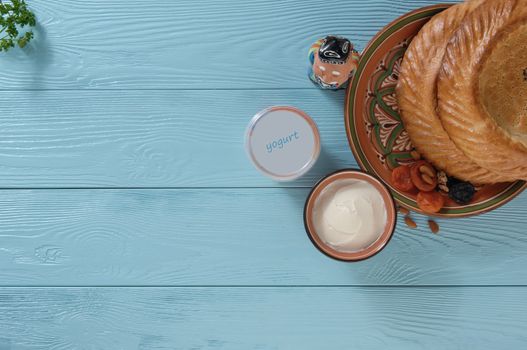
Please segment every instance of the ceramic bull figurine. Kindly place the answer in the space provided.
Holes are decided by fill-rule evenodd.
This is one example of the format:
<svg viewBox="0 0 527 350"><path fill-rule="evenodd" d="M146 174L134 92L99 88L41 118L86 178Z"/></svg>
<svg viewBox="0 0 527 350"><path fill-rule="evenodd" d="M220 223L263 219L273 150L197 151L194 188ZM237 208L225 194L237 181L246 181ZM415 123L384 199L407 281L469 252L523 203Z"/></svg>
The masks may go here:
<svg viewBox="0 0 527 350"><path fill-rule="evenodd" d="M312 81L324 89L330 89L334 90L346 87L348 81L353 75L357 68L360 56L358 52L354 50L353 45L348 39L337 36L329 35L322 39L316 41L311 47L309 51L309 57L310 65L309 76Z"/></svg>

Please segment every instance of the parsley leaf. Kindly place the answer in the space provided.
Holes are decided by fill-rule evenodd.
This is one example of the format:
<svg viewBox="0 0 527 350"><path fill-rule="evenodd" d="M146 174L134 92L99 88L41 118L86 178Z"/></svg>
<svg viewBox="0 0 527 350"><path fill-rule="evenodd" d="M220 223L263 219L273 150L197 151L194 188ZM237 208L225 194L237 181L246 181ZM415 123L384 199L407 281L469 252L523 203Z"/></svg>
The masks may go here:
<svg viewBox="0 0 527 350"><path fill-rule="evenodd" d="M34 27L36 24L36 19L34 13L29 10L24 0L12 0L8 3L4 3L0 0L0 51L7 51L11 48L15 47L15 44L22 48L26 46L29 41L33 38L33 32L30 30L20 34L20 28L24 28L25 26Z"/></svg>

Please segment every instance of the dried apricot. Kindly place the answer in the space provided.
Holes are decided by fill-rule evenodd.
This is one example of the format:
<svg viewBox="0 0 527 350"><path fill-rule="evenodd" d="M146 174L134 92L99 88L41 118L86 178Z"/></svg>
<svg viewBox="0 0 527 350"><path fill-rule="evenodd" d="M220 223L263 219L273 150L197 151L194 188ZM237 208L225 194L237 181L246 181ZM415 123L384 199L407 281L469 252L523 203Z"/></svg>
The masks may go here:
<svg viewBox="0 0 527 350"><path fill-rule="evenodd" d="M428 182L424 180L423 175L427 175L421 172L420 168L424 166L425 167L433 167L427 162L423 160L417 162L412 166L410 170L411 174L411 179L413 183L420 191L424 191L426 192L431 191L435 189L437 185L437 177L429 178L428 176L427 180L431 180Z"/></svg>
<svg viewBox="0 0 527 350"><path fill-rule="evenodd" d="M439 193L434 191L430 192L426 192L420 191L417 196L417 203L419 207L425 212L430 213L435 213L439 212L444 205L445 201L445 197Z"/></svg>
<svg viewBox="0 0 527 350"><path fill-rule="evenodd" d="M415 189L414 183L412 182L411 175L411 170L409 166L403 166L396 167L392 172L392 179L394 186L400 190L405 191L410 191Z"/></svg>

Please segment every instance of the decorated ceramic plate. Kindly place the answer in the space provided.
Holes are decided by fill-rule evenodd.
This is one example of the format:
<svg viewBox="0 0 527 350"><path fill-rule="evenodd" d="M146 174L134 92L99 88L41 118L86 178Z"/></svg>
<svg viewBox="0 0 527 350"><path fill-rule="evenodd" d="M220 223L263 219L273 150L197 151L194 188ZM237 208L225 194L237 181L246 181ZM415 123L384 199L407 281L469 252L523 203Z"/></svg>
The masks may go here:
<svg viewBox="0 0 527 350"><path fill-rule="evenodd" d="M399 115L395 93L399 70L405 51L412 39L430 18L450 6L444 3L415 10L395 20L378 33L369 43L362 54L357 71L348 89L345 104L345 118L348 140L357 161L362 169L377 176L389 187L398 204L414 211L421 212L416 202L417 192L403 192L395 189L391 180L391 172L397 166L412 162L411 152L413 147ZM460 217L474 215L491 210L507 202L523 191L526 186L524 180L511 183L503 183L484 186L477 191L473 199L469 204L461 205L449 199L440 212L434 215L442 217Z"/></svg>

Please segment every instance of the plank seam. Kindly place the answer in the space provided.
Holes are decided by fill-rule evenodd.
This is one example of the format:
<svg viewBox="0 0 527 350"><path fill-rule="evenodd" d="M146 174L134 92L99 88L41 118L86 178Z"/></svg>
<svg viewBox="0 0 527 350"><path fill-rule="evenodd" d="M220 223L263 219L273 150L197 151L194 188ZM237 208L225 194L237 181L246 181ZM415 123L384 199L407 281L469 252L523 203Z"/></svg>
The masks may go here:
<svg viewBox="0 0 527 350"><path fill-rule="evenodd" d="M406 285L395 285L391 284L381 285L370 284L354 285L338 285L332 284L334 285L10 285L0 286L0 288L182 288L180 289L189 288L219 288L260 288L264 289L269 288L324 288L402 288L400 289L409 288L522 288L527 287L527 285L517 284L496 285L492 284L474 285L476 284L464 285L451 284L449 285L440 284Z"/></svg>
<svg viewBox="0 0 527 350"><path fill-rule="evenodd" d="M264 87L260 88L38 88L16 89L0 89L0 92L13 92L36 91L249 91L277 91L300 90L309 90L314 91L319 90L315 87L279 87L267 88Z"/></svg>
<svg viewBox="0 0 527 350"><path fill-rule="evenodd" d="M245 186L241 187L233 186L210 186L206 187L194 186L154 187L111 187L105 186L107 187L3 187L5 188L0 187L0 191L32 190L222 190L245 189L311 189L313 186L297 186L299 187L291 186Z"/></svg>

